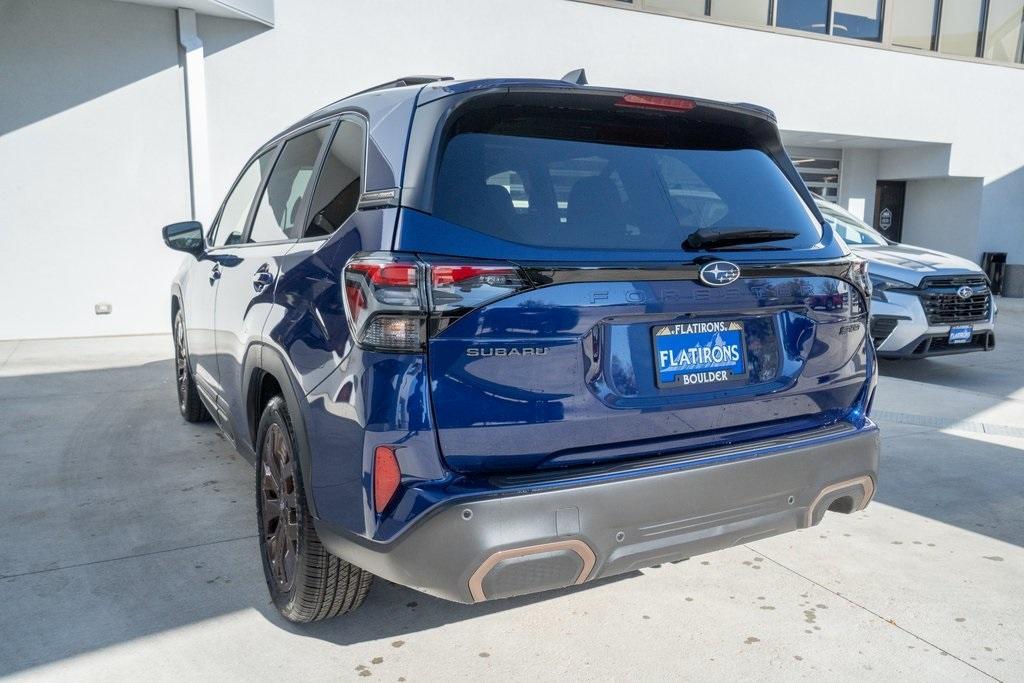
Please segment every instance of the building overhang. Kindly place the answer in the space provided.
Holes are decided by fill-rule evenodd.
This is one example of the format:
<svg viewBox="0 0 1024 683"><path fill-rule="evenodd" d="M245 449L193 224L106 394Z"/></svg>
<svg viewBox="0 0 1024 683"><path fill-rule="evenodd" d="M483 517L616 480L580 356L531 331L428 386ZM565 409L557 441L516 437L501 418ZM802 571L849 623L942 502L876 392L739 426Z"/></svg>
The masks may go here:
<svg viewBox="0 0 1024 683"><path fill-rule="evenodd" d="M274 0L119 0L126 2L164 7L172 9L192 9L198 14L252 21L257 22L269 27L274 27Z"/></svg>
<svg viewBox="0 0 1024 683"><path fill-rule="evenodd" d="M812 131L784 130L780 131L784 145L788 147L837 148L848 149L901 149L934 145L938 144L921 140L895 139Z"/></svg>

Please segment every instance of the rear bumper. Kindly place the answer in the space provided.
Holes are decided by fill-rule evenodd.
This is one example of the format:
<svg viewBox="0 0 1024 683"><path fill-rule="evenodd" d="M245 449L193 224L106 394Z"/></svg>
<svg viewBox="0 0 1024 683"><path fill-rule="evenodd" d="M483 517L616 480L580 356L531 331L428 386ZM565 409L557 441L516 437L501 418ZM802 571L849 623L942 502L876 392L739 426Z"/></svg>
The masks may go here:
<svg viewBox="0 0 1024 683"><path fill-rule="evenodd" d="M829 508L846 513L861 509L871 500L877 479L879 445L878 430L869 420L862 429L850 428L765 449L764 444L714 459L713 464L701 465L701 458L680 461L677 467L592 482L577 482L551 490L527 490L441 506L389 544L365 544L322 523L318 524L321 540L331 552L381 577L454 602L472 602L559 588L721 549L817 524Z"/></svg>

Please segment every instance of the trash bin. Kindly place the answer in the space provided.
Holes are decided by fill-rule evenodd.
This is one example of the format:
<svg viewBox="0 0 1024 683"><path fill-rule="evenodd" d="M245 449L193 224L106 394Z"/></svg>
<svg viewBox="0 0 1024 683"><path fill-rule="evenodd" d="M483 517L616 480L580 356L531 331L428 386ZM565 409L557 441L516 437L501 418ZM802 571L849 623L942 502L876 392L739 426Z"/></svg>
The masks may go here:
<svg viewBox="0 0 1024 683"><path fill-rule="evenodd" d="M1004 274L1007 258L1007 253L1003 252L983 252L981 265L990 280L992 292L997 295L1002 294Z"/></svg>

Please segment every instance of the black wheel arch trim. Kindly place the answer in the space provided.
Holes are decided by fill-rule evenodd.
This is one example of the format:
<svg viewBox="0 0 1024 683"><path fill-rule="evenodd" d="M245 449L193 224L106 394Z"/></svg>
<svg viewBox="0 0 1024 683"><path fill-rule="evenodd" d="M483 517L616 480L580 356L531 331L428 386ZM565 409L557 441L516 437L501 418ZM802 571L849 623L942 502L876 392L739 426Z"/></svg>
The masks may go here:
<svg viewBox="0 0 1024 683"><path fill-rule="evenodd" d="M174 307L175 301L177 302L177 310L184 310L184 297L179 284L176 282L171 285L171 314L172 328L176 311Z"/></svg>
<svg viewBox="0 0 1024 683"><path fill-rule="evenodd" d="M255 443L262 406L257 405L263 375L270 375L277 381L286 404L296 442L300 471L307 490L306 502L312 517L318 518L311 490L313 475L308 433L300 400L304 395L299 389L283 355L274 347L262 342L254 342L247 351L243 363L243 383L241 395L246 399L248 424L244 439L239 439L239 444L244 443L247 451L251 451L252 461L255 462Z"/></svg>

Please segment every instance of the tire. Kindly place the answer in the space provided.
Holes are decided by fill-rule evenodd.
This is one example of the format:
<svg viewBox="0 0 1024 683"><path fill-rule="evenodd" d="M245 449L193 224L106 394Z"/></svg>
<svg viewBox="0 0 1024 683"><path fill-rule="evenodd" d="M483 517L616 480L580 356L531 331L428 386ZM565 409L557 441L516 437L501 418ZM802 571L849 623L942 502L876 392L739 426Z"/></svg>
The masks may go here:
<svg viewBox="0 0 1024 683"><path fill-rule="evenodd" d="M176 384L179 409L182 416L188 423L195 423L208 421L212 418L200 399L190 365L186 339L183 312L179 309L175 314L173 331L174 335Z"/></svg>
<svg viewBox="0 0 1024 683"><path fill-rule="evenodd" d="M266 582L273 602L283 617L295 623L307 623L329 618L355 610L361 605L370 589L373 575L329 553L320 542L306 503L304 488L296 452L294 437L285 402L279 395L267 403L260 420L257 437L256 500L259 543Z"/></svg>

